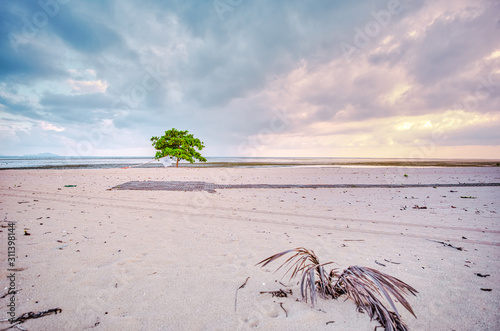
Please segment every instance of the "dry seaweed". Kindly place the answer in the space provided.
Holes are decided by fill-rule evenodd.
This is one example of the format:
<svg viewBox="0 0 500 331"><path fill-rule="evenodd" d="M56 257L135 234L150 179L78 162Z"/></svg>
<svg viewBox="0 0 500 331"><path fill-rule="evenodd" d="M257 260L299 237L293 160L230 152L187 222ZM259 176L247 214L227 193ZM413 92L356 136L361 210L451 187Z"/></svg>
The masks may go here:
<svg viewBox="0 0 500 331"><path fill-rule="evenodd" d="M46 316L52 314L57 314L62 312L62 309L58 308L52 308L54 309L49 309L44 311L36 312L38 313L32 312L25 313L15 319L9 320L10 324L12 325L7 328L1 329L0 331L8 330L8 329L16 327L21 329L19 325L20 324L24 323L26 320L30 319L34 319Z"/></svg>
<svg viewBox="0 0 500 331"><path fill-rule="evenodd" d="M288 297L288 295L292 295L293 294L292 290L288 290L284 291L285 290L281 289L277 291L261 291L260 294L271 294L273 298L274 297Z"/></svg>
<svg viewBox="0 0 500 331"><path fill-rule="evenodd" d="M290 280L296 276L301 275L300 287L302 299L309 300L313 306L318 295L323 298L329 298L336 299L344 294L355 302L359 312L367 312L371 319L375 319L388 331L404 331L408 329L401 319L394 302L398 302L414 316L415 315L410 305L404 296L410 294L416 295L417 291L409 285L394 277L371 268L358 266L350 266L340 274L334 269L327 272L324 267L334 262L320 263L313 251L301 247L282 252L269 257L258 263L263 267L289 253L295 253L279 266L277 270L287 266L286 274L291 272ZM392 312L382 303L381 299L387 301L392 309Z"/></svg>

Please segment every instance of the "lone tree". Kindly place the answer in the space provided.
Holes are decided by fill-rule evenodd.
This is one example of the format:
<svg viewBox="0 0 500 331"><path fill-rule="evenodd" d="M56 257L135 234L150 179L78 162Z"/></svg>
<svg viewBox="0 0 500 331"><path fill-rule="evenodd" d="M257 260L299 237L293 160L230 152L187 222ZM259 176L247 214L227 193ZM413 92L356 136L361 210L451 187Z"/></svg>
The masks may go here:
<svg viewBox="0 0 500 331"><path fill-rule="evenodd" d="M203 162L207 161L195 148L201 150L205 147L203 142L193 136L193 134L189 134L188 131L180 131L174 128L165 132L165 135L159 137L153 136L151 139L153 147L157 150L155 157L155 159L159 159L168 156L176 157L176 167L178 167L178 163L180 159L186 160L193 164L196 159Z"/></svg>

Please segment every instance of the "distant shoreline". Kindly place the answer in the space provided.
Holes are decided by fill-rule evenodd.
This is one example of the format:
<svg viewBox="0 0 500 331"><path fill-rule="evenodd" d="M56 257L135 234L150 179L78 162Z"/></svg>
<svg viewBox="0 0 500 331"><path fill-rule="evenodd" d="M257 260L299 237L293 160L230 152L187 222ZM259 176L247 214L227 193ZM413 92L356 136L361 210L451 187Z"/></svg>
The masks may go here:
<svg viewBox="0 0 500 331"><path fill-rule="evenodd" d="M299 159L292 162L276 162L271 161L259 162L255 161L247 162L243 161L194 163L195 164L183 163L178 164L180 168L242 168L279 167L359 167L458 167L496 167L500 166L500 160L424 160L420 161L416 160L409 161L401 160L378 160L374 161L364 160L351 160L347 162L345 160L331 161L333 160L323 161L319 158L317 159L310 159L306 162ZM47 170L92 169L127 168L165 168L159 163L152 163L140 165L113 163L105 164L71 164L49 165L40 165L0 168L0 170Z"/></svg>

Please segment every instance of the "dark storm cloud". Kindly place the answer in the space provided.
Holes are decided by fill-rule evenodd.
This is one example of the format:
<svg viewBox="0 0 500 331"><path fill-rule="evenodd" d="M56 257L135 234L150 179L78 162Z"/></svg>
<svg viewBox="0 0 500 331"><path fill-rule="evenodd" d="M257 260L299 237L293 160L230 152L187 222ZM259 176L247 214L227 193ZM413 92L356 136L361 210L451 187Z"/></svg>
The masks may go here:
<svg viewBox="0 0 500 331"><path fill-rule="evenodd" d="M428 30L425 38L417 47L414 58L416 62L412 70L418 82L422 84L434 84L445 78L459 74L469 64L481 59L485 55L494 51L500 42L500 27L497 23L500 10L500 3L495 3L478 15L475 13L483 9L474 6L466 7L458 13L450 13L450 17L437 19Z"/></svg>
<svg viewBox="0 0 500 331"><path fill-rule="evenodd" d="M97 22L90 16L80 14L67 10L67 12L56 16L50 26L50 29L66 43L75 49L83 53L99 53L104 51L109 48L120 46L121 40L119 34L99 22Z"/></svg>
<svg viewBox="0 0 500 331"><path fill-rule="evenodd" d="M257 2L242 2L226 20L221 20L215 13L212 2L205 3L207 11L203 17L199 17L201 10L196 10L186 4L178 16L193 38L199 38L200 45L191 49L189 62L182 65L182 76L178 78L186 87L186 91L189 97L198 101L201 106L220 106L235 98L242 97L263 86L269 76L282 74L292 69L300 59L324 52L338 52L337 47L339 31L339 24L346 24L345 10L354 10L350 5L328 2L311 4L295 1ZM199 28L202 23L206 23L203 29Z"/></svg>

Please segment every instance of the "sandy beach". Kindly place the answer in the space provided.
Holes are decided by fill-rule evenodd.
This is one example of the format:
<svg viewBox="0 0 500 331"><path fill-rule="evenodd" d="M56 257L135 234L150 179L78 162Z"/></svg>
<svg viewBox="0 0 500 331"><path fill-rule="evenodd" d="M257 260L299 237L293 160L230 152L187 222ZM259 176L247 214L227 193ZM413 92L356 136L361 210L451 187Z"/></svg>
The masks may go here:
<svg viewBox="0 0 500 331"><path fill-rule="evenodd" d="M323 262L334 261L332 267L342 270L352 265L366 266L390 274L413 286L419 293L408 298L417 318L398 305L399 312L411 330L500 330L500 186L489 186L484 183L500 183L500 167L269 167L254 168L79 169L75 170L6 170L0 172L1 248L2 319L7 318L9 275L15 273L15 315L60 308L63 312L25 321L21 326L29 330L241 330L254 328L264 330L371 330L379 324L357 311L352 301L320 299L314 307L301 300L298 279L289 280L281 270L274 273L280 262L262 268L255 264L271 255L295 247L311 248ZM184 181L231 185L242 184L282 184L282 188L231 188L207 190L127 190L122 185L131 181ZM15 223L15 272L7 265L8 223ZM293 290L289 297L274 297L262 291ZM350 187L320 188L292 186L299 185L346 184ZM0 329L9 327L9 322L1 322ZM410 184L426 184L421 187L404 187ZM465 183L472 186L445 186Z"/></svg>

